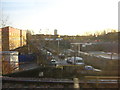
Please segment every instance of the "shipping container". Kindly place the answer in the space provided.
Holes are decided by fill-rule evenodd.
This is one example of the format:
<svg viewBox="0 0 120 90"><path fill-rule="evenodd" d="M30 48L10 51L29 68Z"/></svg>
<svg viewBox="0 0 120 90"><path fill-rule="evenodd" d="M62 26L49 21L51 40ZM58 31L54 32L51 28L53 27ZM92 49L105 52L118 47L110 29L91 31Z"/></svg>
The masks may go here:
<svg viewBox="0 0 120 90"><path fill-rule="evenodd" d="M16 51L1 51L0 54L0 61L2 64L2 74L6 74L14 72L19 70L19 65L18 56L18 52Z"/></svg>

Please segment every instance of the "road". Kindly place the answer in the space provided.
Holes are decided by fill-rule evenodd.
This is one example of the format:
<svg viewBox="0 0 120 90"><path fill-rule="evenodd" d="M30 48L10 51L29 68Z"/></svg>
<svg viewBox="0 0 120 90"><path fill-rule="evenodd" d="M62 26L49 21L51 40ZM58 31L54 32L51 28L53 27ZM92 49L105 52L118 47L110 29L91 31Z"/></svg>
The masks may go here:
<svg viewBox="0 0 120 90"><path fill-rule="evenodd" d="M39 65L38 65L34 62L27 62L29 63L20 64L19 67L20 70L27 70L39 67Z"/></svg>
<svg viewBox="0 0 120 90"><path fill-rule="evenodd" d="M79 50L79 53L87 54L101 58L111 59L114 60L118 60L118 54L116 53L107 52L99 51L91 51L87 53L85 52L80 52Z"/></svg>
<svg viewBox="0 0 120 90"><path fill-rule="evenodd" d="M71 64L67 63L67 60L65 59L58 59L58 57L56 57L57 65L58 66L68 66L66 65L70 66L73 66L75 64ZM86 68L83 70L87 71L85 70L89 71L94 71L98 72L102 71L102 70L94 68L94 67L90 65L84 64L84 68ZM78 66L78 65L77 64L77 66ZM89 70L88 69L89 67Z"/></svg>

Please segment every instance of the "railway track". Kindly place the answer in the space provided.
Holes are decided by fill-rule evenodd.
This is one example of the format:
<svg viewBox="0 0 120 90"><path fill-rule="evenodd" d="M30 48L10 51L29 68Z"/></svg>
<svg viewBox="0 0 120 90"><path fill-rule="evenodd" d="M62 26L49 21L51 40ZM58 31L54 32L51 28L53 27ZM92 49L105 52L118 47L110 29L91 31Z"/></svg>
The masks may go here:
<svg viewBox="0 0 120 90"><path fill-rule="evenodd" d="M2 87L5 88L73 88L74 82L72 79L63 79L47 78L28 78L18 77L20 78L16 77L18 78L14 77L10 77L4 76L2 78ZM99 80L101 79L97 80L95 79L91 79L87 80L89 79L80 80L79 83L80 87L85 88L118 88L118 80L116 79L108 79L110 80L103 78L105 79Z"/></svg>

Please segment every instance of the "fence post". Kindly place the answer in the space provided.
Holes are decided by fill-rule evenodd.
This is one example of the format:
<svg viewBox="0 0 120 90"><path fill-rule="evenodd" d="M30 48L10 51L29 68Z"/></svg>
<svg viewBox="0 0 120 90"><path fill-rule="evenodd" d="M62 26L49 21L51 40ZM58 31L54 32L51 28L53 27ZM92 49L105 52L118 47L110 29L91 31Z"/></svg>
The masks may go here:
<svg viewBox="0 0 120 90"><path fill-rule="evenodd" d="M80 88L79 83L79 79L77 78L73 78L74 84L74 86L75 90Z"/></svg>

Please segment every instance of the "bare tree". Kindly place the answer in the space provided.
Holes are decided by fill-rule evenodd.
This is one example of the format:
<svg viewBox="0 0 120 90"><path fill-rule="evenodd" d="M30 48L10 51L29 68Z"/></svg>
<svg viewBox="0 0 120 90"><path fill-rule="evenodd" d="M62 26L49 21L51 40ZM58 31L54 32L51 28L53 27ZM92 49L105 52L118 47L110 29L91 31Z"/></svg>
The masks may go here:
<svg viewBox="0 0 120 90"><path fill-rule="evenodd" d="M8 15L2 13L0 16L0 27L4 27L10 24L9 20L10 20Z"/></svg>

